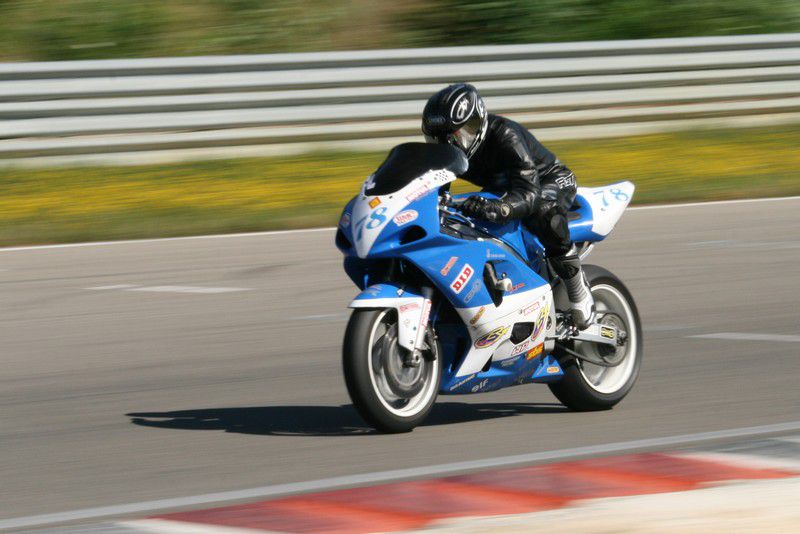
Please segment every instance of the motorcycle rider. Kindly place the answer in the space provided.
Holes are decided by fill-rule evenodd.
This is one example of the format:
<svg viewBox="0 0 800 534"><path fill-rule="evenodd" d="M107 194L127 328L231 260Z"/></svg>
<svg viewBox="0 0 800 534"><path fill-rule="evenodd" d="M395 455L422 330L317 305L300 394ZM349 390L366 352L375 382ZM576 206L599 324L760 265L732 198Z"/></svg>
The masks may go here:
<svg viewBox="0 0 800 534"><path fill-rule="evenodd" d="M570 238L567 213L575 198L577 186L574 174L547 149L523 125L504 117L487 113L485 105L476 88L469 84L461 83L448 86L430 97L424 109L422 119L422 131L428 143L449 143L464 151L469 160L469 168L462 178L488 191L503 194L499 200L489 199L476 195L470 196L460 208L465 215L500 223L515 219L520 219L540 238L555 273L564 280L571 305L572 318L577 328L584 329L594 322L594 302L583 272L577 250Z"/></svg>

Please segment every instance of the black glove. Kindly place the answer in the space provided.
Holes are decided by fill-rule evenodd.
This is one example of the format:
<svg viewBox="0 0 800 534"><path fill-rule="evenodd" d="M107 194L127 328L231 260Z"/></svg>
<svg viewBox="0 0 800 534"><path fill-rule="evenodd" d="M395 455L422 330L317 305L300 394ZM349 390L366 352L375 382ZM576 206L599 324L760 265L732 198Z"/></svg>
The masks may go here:
<svg viewBox="0 0 800 534"><path fill-rule="evenodd" d="M500 200L490 199L474 195L467 198L467 199L461 207L461 212L468 216L498 223L504 223L510 218L512 210L510 205Z"/></svg>

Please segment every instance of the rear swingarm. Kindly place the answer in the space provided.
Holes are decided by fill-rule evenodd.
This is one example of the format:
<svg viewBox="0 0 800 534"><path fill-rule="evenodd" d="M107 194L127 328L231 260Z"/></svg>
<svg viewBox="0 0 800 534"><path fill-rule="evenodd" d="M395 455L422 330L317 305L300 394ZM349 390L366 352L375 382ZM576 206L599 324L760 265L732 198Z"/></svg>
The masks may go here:
<svg viewBox="0 0 800 534"><path fill-rule="evenodd" d="M622 360L614 362L600 357L580 353L567 347L565 343L571 341L580 341L598 344L612 350L624 345L627 340L627 333L617 329L614 325L601 323L605 316L598 317L600 322L594 323L584 330L579 330L573 325L570 315L560 315L557 329L554 336L550 339L554 340L557 348L578 359L603 367L614 367L620 364Z"/></svg>

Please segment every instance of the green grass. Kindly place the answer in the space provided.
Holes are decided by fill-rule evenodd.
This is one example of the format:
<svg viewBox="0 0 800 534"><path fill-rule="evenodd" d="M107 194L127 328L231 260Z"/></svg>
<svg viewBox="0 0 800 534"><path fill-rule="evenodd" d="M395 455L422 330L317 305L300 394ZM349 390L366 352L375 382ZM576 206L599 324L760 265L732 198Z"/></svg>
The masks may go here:
<svg viewBox="0 0 800 534"><path fill-rule="evenodd" d="M20 61L121 58L176 55L229 54L494 44L791 32L800 30L800 7L795 0L429 0L382 1L366 0L168 0L0 0L0 61Z"/></svg>
<svg viewBox="0 0 800 534"><path fill-rule="evenodd" d="M381 163L384 153L318 153L293 157L224 160L145 166L0 170L0 245L9 245L170 236L296 228L334 225L345 202L358 191L361 181ZM695 201L790 195L800 195L800 126L774 128L686 132L600 140L563 141L546 144L576 173L580 185L599 185L629 179L638 186L633 203ZM470 191L471 184L456 182L455 191Z"/></svg>

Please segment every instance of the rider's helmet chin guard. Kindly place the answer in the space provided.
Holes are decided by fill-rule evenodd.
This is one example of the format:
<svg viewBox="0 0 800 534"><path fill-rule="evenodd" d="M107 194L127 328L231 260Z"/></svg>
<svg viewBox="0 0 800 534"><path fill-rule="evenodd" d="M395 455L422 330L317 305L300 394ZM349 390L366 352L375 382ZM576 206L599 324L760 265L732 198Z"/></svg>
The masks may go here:
<svg viewBox="0 0 800 534"><path fill-rule="evenodd" d="M488 127L488 116L485 105L476 88L469 84L462 83L449 86L433 95L428 101L423 111L422 124L422 131L428 143L448 143L461 149L469 159L478 149L485 138Z"/></svg>

